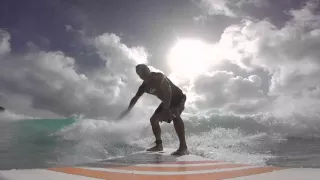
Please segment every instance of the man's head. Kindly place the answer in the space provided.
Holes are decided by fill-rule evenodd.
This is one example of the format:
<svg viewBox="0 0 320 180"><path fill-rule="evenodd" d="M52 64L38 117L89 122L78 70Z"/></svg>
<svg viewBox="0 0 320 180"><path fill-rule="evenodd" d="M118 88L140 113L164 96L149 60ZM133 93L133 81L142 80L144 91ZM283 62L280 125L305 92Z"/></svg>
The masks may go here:
<svg viewBox="0 0 320 180"><path fill-rule="evenodd" d="M142 80L146 80L149 75L151 72L149 68L144 64L138 64L136 67L136 72L138 75Z"/></svg>

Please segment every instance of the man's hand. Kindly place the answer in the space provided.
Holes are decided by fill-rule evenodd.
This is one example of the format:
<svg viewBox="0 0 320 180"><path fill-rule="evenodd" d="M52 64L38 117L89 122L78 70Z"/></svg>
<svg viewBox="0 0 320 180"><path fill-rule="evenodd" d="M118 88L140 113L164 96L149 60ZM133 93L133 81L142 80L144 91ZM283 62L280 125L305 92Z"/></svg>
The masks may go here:
<svg viewBox="0 0 320 180"><path fill-rule="evenodd" d="M131 100L129 104L129 107L118 116L118 120L120 120L125 116L126 116L136 103L140 97L141 97L144 92L145 84L143 83L139 88L136 94Z"/></svg>
<svg viewBox="0 0 320 180"><path fill-rule="evenodd" d="M118 120L120 120L125 116L127 115L130 110L128 109L127 109L121 113L118 117Z"/></svg>

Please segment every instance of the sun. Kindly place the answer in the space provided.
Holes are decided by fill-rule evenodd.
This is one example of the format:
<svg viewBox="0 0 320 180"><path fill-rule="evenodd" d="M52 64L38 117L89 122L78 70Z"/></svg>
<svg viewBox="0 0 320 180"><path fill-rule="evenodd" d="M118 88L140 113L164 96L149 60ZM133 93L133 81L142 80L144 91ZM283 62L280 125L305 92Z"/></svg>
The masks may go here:
<svg viewBox="0 0 320 180"><path fill-rule="evenodd" d="M198 39L193 39L179 39L173 46L169 51L167 55L168 64L171 72L177 76L190 78L196 76L200 73L205 72L209 68L212 61L214 51L213 50L213 46L202 41Z"/></svg>

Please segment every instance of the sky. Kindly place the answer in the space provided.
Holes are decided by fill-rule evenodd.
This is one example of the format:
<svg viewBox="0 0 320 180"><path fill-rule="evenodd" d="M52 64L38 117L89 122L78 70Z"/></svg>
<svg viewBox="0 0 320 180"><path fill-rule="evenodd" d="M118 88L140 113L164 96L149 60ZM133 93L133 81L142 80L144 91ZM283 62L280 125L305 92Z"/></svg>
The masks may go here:
<svg viewBox="0 0 320 180"><path fill-rule="evenodd" d="M121 0L114 1L98 0L93 1L81 0L35 0L31 1L13 0L1 0L0 13L0 105L12 111L30 116L45 117L67 117L77 113L91 118L102 117L114 119L126 108L142 82L135 73L135 64L146 63L152 70L162 72L166 75L187 94L187 99L185 113L195 113L207 115L214 113L252 116L262 114L269 114L283 116L300 113L301 116L317 118L320 114L320 25L319 0L164 0L160 1L152 0L129 1ZM145 113L151 115L160 101L149 95L144 95L136 105L133 114Z"/></svg>

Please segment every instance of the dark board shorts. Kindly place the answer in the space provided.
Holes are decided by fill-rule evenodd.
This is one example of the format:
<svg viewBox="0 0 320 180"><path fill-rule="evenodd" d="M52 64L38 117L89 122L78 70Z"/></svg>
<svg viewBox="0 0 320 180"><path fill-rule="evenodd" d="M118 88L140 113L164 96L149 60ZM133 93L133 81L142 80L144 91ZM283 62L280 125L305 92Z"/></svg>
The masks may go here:
<svg viewBox="0 0 320 180"><path fill-rule="evenodd" d="M172 98L169 110L173 113L174 116L180 116L183 111L185 107L186 96L185 94L181 94L183 95L176 97L178 96L172 97ZM156 115L160 114L163 110L163 103L160 103L160 104L156 110L155 109L154 115ZM173 120L171 119L164 119L165 122L169 123Z"/></svg>

